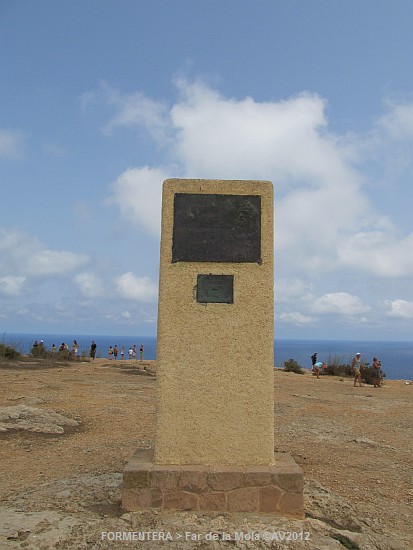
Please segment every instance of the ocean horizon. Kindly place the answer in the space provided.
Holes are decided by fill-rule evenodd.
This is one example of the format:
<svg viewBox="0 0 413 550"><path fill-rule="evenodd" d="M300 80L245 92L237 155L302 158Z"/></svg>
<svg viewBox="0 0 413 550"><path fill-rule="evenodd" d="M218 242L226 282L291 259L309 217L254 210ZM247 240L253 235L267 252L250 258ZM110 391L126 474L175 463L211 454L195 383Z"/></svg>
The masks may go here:
<svg viewBox="0 0 413 550"><path fill-rule="evenodd" d="M311 356L314 352L318 352L318 360L327 362L329 358L337 357L344 363L349 363L358 351L362 354L362 359L371 364L374 356L378 357L382 364L382 369L386 374L386 378L392 380L409 380L413 378L413 342L407 341L375 341L352 340L274 339L274 367L282 368L285 360L293 359L306 369L311 369ZM2 343L13 345L23 354L28 354L35 340L43 340L46 348L50 350L53 344L58 348L62 343L66 343L70 349L75 338L79 346L79 353L89 354L91 340L95 341L97 345L97 357L107 357L109 346L118 346L119 352L123 345L126 359L129 347L136 345L139 350L140 345L144 345L144 359L152 360L156 359L156 352L157 340L155 336L99 335L50 334L16 333L4 333L1 339Z"/></svg>

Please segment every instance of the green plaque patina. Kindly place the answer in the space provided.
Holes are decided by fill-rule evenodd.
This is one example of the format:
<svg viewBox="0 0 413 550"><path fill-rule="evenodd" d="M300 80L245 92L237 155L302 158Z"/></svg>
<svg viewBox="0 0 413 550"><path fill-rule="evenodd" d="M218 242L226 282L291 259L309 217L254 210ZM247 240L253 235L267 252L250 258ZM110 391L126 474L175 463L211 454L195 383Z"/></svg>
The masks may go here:
<svg viewBox="0 0 413 550"><path fill-rule="evenodd" d="M197 276L197 302L202 303L224 303L233 304L233 287L234 275L213 275L211 274L207 275L201 274Z"/></svg>

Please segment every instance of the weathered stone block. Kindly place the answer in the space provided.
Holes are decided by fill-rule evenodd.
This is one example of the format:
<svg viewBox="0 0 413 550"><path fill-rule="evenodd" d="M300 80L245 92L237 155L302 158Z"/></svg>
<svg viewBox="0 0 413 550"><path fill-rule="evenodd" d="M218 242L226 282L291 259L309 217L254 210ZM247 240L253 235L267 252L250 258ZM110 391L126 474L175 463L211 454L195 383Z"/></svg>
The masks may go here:
<svg viewBox="0 0 413 550"><path fill-rule="evenodd" d="M165 491L164 496L163 505L164 509L172 509L184 511L187 510L197 510L199 509L197 496L195 494L182 491Z"/></svg>
<svg viewBox="0 0 413 550"><path fill-rule="evenodd" d="M244 485L244 475L241 469L234 468L235 471L230 469L221 471L215 470L209 474L207 479L208 485L212 491L227 491L243 487Z"/></svg>
<svg viewBox="0 0 413 550"><path fill-rule="evenodd" d="M204 493L199 495L199 509L202 511L226 511L226 492L214 492L212 493Z"/></svg>
<svg viewBox="0 0 413 550"><path fill-rule="evenodd" d="M151 486L159 488L165 490L178 490L179 476L176 472L172 472L167 470L161 470L154 468L151 474Z"/></svg>
<svg viewBox="0 0 413 550"><path fill-rule="evenodd" d="M259 489L249 487L249 488L236 489L227 493L227 510L230 512L258 512L260 507Z"/></svg>
<svg viewBox="0 0 413 550"><path fill-rule="evenodd" d="M303 494L299 493L285 492L281 497L279 510L282 515L288 516L300 519L304 519L304 507Z"/></svg>
<svg viewBox="0 0 413 550"><path fill-rule="evenodd" d="M283 492L281 489L275 486L267 486L259 488L259 495L260 503L259 508L260 512L275 513L279 511L279 505Z"/></svg>
<svg viewBox="0 0 413 550"><path fill-rule="evenodd" d="M203 492L208 490L207 475L206 471L200 471L199 469L194 471L188 470L182 471L179 481L178 488L183 491L199 493Z"/></svg>
<svg viewBox="0 0 413 550"><path fill-rule="evenodd" d="M141 466L145 465L138 465L136 468L130 467L127 470L125 467L123 480L124 482L124 486L129 487L137 487L142 488L149 487L151 482L150 475L150 469L146 469Z"/></svg>
<svg viewBox="0 0 413 550"><path fill-rule="evenodd" d="M257 487L266 486L271 484L271 477L270 468L261 467L263 468L256 467L258 468L250 469L244 474L243 480L243 484L246 488L250 486Z"/></svg>
<svg viewBox="0 0 413 550"><path fill-rule="evenodd" d="M281 473L276 473L271 475L271 480L270 484L279 486L286 491L291 492L296 492L298 493L303 491L303 477L302 473L298 472L285 472Z"/></svg>

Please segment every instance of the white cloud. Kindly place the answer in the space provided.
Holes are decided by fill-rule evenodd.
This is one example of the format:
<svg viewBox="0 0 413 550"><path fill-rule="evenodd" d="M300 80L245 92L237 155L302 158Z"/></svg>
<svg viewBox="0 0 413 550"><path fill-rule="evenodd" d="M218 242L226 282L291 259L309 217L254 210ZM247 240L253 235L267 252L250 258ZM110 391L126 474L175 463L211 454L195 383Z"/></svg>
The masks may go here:
<svg viewBox="0 0 413 550"><path fill-rule="evenodd" d="M114 97L113 103L120 108L118 114L114 116L104 128L105 132L110 133L117 127L132 127L136 125L141 125L147 129L152 136L158 141L162 141L166 140L168 127L166 115L167 113L165 106L146 97L141 94L138 93L127 96Z"/></svg>
<svg viewBox="0 0 413 550"><path fill-rule="evenodd" d="M281 303L290 302L291 300L308 302L313 297L313 287L308 283L296 278L289 279L279 278L275 278L275 303Z"/></svg>
<svg viewBox="0 0 413 550"><path fill-rule="evenodd" d="M413 276L413 233L402 239L398 239L392 230L387 233L383 231L359 232L348 238L339 251L339 259L341 264L362 270L371 272L378 276L392 277Z"/></svg>
<svg viewBox="0 0 413 550"><path fill-rule="evenodd" d="M316 299L313 305L313 311L317 313L330 313L348 316L354 316L369 311L369 306L364 305L361 299L357 296L344 292L336 292L334 293L327 293Z"/></svg>
<svg viewBox="0 0 413 550"><path fill-rule="evenodd" d="M0 252L2 256L2 261L0 265L0 274L8 275L29 277L62 274L72 271L82 266L88 262L88 256L67 251L61 251L49 250L38 239L18 230L8 230L0 227Z"/></svg>
<svg viewBox="0 0 413 550"><path fill-rule="evenodd" d="M124 298L139 302L148 303L156 301L158 294L157 285L148 277L137 277L131 272L127 272L120 276L116 280L116 289L119 295L120 295Z"/></svg>
<svg viewBox="0 0 413 550"><path fill-rule="evenodd" d="M199 83L191 84L180 80L179 86L183 99L171 108L171 118L177 132L177 152L188 173L197 173L205 177L253 179L269 179L270 175L274 181L303 180L309 185L322 183L332 185L331 177L348 178L351 171L344 163L335 138L326 133L327 120L324 114L325 101L315 94L302 94L285 101L258 103L251 98L236 100L224 98L215 91Z"/></svg>
<svg viewBox="0 0 413 550"><path fill-rule="evenodd" d="M385 305L390 308L386 313L387 316L392 317L398 318L413 319L413 302L400 299L392 300L385 300Z"/></svg>
<svg viewBox="0 0 413 550"><path fill-rule="evenodd" d="M0 252L3 256L3 260L2 265L4 265L4 260L5 256L14 252L19 252L21 245L26 241L26 236L22 233L18 231L9 231L5 229L0 227Z"/></svg>
<svg viewBox="0 0 413 550"><path fill-rule="evenodd" d="M6 295L11 296L16 296L20 294L24 284L26 280L26 278L22 276L5 276L0 278L0 292Z"/></svg>
<svg viewBox="0 0 413 550"><path fill-rule="evenodd" d="M22 133L18 131L9 131L0 129L0 158L11 160L15 160L21 158L23 153L24 137Z"/></svg>
<svg viewBox="0 0 413 550"><path fill-rule="evenodd" d="M378 127L382 129L390 135L394 140L403 140L407 138L413 138L413 103L406 102L399 104L392 102L388 102L389 112L378 120Z"/></svg>
<svg viewBox="0 0 413 550"><path fill-rule="evenodd" d="M156 236L160 235L161 202L162 188L163 181L171 176L164 169L144 167L140 168L129 169L122 173L112 185L113 193L109 200L109 204L117 204L123 216L132 223L137 226L145 228L147 232Z"/></svg>
<svg viewBox="0 0 413 550"><path fill-rule="evenodd" d="M279 320L283 322L288 323L299 325L308 324L314 322L314 317L304 315L299 312L285 312L280 314L276 316L278 321Z"/></svg>
<svg viewBox="0 0 413 550"><path fill-rule="evenodd" d="M276 254L283 254L283 260L292 268L308 273L308 271L335 270L339 259L338 255L341 248L350 236L352 231L363 223L359 220L366 218L363 213L367 208L367 202L353 184L315 190L301 189L293 191L286 196L279 199L275 206L275 214Z"/></svg>
<svg viewBox="0 0 413 550"><path fill-rule="evenodd" d="M103 284L99 278L94 274L85 272L75 275L75 281L83 295L90 298L95 298L100 296L103 294L104 290Z"/></svg>
<svg viewBox="0 0 413 550"><path fill-rule="evenodd" d="M104 133L110 135L116 128L125 127L142 127L150 134L152 138L159 142L163 142L168 141L168 136L170 125L168 111L166 104L152 99L139 92L128 94L121 92L106 82L102 82L99 90L85 92L80 98L81 107L85 110L97 104L103 104L116 112L105 125L103 129Z"/></svg>
<svg viewBox="0 0 413 550"><path fill-rule="evenodd" d="M64 274L83 266L88 262L88 256L66 251L60 251L44 250L30 256L25 263L26 273L30 275L38 276Z"/></svg>

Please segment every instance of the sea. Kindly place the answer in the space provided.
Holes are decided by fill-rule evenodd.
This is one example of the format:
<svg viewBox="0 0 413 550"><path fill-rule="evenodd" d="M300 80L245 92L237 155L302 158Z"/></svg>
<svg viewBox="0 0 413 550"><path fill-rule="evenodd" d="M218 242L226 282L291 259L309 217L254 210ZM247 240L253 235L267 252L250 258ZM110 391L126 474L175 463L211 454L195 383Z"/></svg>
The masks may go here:
<svg viewBox="0 0 413 550"><path fill-rule="evenodd" d="M371 364L374 356L380 360L387 379L394 380L413 380L413 342L403 341L371 341L349 340L320 340L278 339L274 342L275 367L282 368L285 360L294 359L304 368L311 368L311 355L316 351L318 355L318 360L328 362L329 358L335 358L346 364L350 363L357 352L362 353L362 359ZM46 348L50 349L54 343L58 349L62 343L66 343L70 349L75 338L79 346L79 354L84 352L88 355L92 339L97 343L97 357L106 358L109 346L117 346L119 350L124 346L126 359L129 347L144 345L144 359L156 359L156 337L151 336L91 335L4 333L0 338L0 342L15 346L21 353L28 354L35 340L43 340Z"/></svg>

